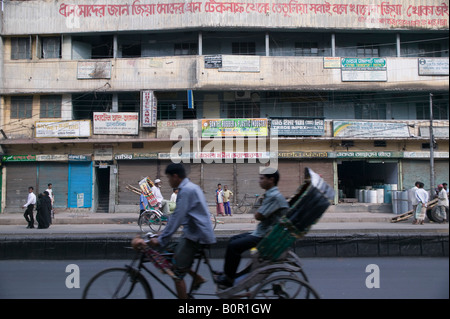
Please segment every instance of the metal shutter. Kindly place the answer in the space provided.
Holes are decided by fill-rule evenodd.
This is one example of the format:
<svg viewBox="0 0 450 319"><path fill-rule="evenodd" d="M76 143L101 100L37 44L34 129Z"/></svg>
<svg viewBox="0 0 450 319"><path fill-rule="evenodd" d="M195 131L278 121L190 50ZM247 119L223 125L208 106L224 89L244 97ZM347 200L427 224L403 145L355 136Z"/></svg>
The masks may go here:
<svg viewBox="0 0 450 319"><path fill-rule="evenodd" d="M36 194L37 168L37 163L30 163L7 163L6 168L6 203L5 212L20 212L22 206L26 203L28 195L28 187L33 186Z"/></svg>
<svg viewBox="0 0 450 319"><path fill-rule="evenodd" d="M51 183L53 184L52 188L55 199L54 207L67 207L68 203L68 163L46 162L39 163L37 172L38 186L37 193L42 193L48 188L48 184Z"/></svg>
<svg viewBox="0 0 450 319"><path fill-rule="evenodd" d="M210 164L202 164L202 170L203 182L202 184L206 199L209 205L215 205L215 192L218 183L222 184L222 190L224 185L228 185L234 193L233 184L234 186L234 169L233 164L217 163L212 163Z"/></svg>
<svg viewBox="0 0 450 319"><path fill-rule="evenodd" d="M128 161L122 160L124 161L118 161L118 205L134 205L139 204L139 196L134 193L129 191L125 187L129 184L135 187L139 188L139 181L148 176L153 182L158 176L158 169L157 160L133 160ZM165 183L167 187L167 180ZM162 179L163 183L165 181Z"/></svg>
<svg viewBox="0 0 450 319"><path fill-rule="evenodd" d="M80 208L90 208L92 205L92 162L73 162L69 163L68 192L68 207L73 208L77 208L77 194L83 194L84 198L84 202Z"/></svg>

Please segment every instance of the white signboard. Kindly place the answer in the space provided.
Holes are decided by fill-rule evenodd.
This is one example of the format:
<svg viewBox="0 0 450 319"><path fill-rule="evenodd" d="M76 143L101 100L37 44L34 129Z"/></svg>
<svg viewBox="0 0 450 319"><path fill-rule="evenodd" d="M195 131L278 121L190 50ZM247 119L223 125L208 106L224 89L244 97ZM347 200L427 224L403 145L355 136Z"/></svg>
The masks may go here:
<svg viewBox="0 0 450 319"><path fill-rule="evenodd" d="M141 108L142 106L141 115L141 127L156 127L157 115L157 100L154 94L154 91L143 91L141 94Z"/></svg>
<svg viewBox="0 0 450 319"><path fill-rule="evenodd" d="M406 123L377 122L346 121L333 121L333 136L336 137L364 138L369 137L381 137L385 138L394 137L410 137L408 126Z"/></svg>
<svg viewBox="0 0 450 319"><path fill-rule="evenodd" d="M125 135L138 135L139 116L138 113L132 113L134 112L126 113L118 113L94 112L93 117L93 126L94 134L102 134Z"/></svg>
<svg viewBox="0 0 450 319"><path fill-rule="evenodd" d="M100 61L96 62L86 61L78 62L77 67L77 79L111 79L111 67L112 65L110 61L106 62L102 62Z"/></svg>
<svg viewBox="0 0 450 319"><path fill-rule="evenodd" d="M61 138L68 137L66 138L79 137L91 137L91 120L80 120L78 121L73 121L53 122L41 121L35 123L35 137L56 137Z"/></svg>
<svg viewBox="0 0 450 319"><path fill-rule="evenodd" d="M449 75L449 59L447 58L420 58L418 59L419 67L419 75Z"/></svg>
<svg viewBox="0 0 450 319"><path fill-rule="evenodd" d="M222 67L217 70L224 72L260 72L260 56L245 56L241 55L237 56L229 55L222 55Z"/></svg>

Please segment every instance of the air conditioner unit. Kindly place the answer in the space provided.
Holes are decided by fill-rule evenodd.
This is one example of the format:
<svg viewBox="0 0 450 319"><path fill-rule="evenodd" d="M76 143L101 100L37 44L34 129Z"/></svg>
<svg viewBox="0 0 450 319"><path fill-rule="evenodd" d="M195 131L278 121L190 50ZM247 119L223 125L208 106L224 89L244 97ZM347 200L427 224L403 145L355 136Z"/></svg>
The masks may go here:
<svg viewBox="0 0 450 319"><path fill-rule="evenodd" d="M251 98L251 96L250 91L236 91L235 94L235 100L250 100Z"/></svg>

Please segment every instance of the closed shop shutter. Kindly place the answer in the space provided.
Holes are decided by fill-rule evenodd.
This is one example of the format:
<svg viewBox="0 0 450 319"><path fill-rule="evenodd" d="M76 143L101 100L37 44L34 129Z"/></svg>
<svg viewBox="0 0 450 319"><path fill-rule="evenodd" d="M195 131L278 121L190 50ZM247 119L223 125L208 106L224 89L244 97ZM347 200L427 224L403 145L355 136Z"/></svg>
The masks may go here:
<svg viewBox="0 0 450 319"><path fill-rule="evenodd" d="M69 163L68 192L68 207L71 208L90 208L92 205L92 162L75 162ZM78 196L82 196L83 200L79 207L77 202Z"/></svg>
<svg viewBox="0 0 450 319"><path fill-rule="evenodd" d="M48 187L48 183L52 183L52 187L53 193L55 198L54 207L67 207L68 203L68 163L46 162L41 162L38 166L37 176L38 182L38 187L37 192L40 193L44 192Z"/></svg>
<svg viewBox="0 0 450 319"><path fill-rule="evenodd" d="M239 200L247 194L252 198L248 198L248 202L252 202L255 194L261 195L265 192L259 185L260 167L264 166L264 164L258 163L237 163L236 166L236 182L235 199Z"/></svg>
<svg viewBox="0 0 450 319"><path fill-rule="evenodd" d="M278 188L284 197L288 198L295 193L300 184L300 180L301 180L300 176L302 173L300 167L300 162L297 160L280 160L278 163L278 170L280 174L280 180L278 184Z"/></svg>
<svg viewBox="0 0 450 319"><path fill-rule="evenodd" d="M203 190L205 194L206 199L209 205L215 205L215 191L217 188L217 184L222 184L222 189L224 185L228 185L233 192L234 178L234 164L218 163L212 163L210 164L202 164L203 174Z"/></svg>
<svg viewBox="0 0 450 319"><path fill-rule="evenodd" d="M5 212L15 212L20 211L20 207L26 203L28 194L28 187L32 186L35 190L34 192L36 195L37 181L37 163L27 162L29 163L7 163L6 168L6 203Z"/></svg>
<svg viewBox="0 0 450 319"><path fill-rule="evenodd" d="M330 160L313 160L311 161L303 161L301 162L300 173L300 183L299 185L303 183L304 181L304 169L307 167L311 169L316 173L320 175L326 183L332 187L334 187L334 177L333 162Z"/></svg>
<svg viewBox="0 0 450 319"><path fill-rule="evenodd" d="M126 189L126 186L129 185L139 188L139 181L148 176L153 182L158 176L158 169L157 160L135 160L133 161L118 161L118 205L135 205L139 204L139 196L136 194Z"/></svg>
<svg viewBox="0 0 450 319"><path fill-rule="evenodd" d="M162 182L161 192L164 199L169 200L173 192L173 190L169 184L167 178L165 174L165 170L168 165L173 162L164 160L160 162L160 178ZM186 163L182 163L185 168L187 176L191 181L201 187L201 164Z"/></svg>
<svg viewBox="0 0 450 319"><path fill-rule="evenodd" d="M419 181L423 182L425 186L424 188L428 190L430 189L430 160L402 160L403 180L403 189L409 189L413 187L415 182ZM437 185L447 181L448 184L449 176L449 162L447 161L436 160L434 164L435 170L435 181Z"/></svg>

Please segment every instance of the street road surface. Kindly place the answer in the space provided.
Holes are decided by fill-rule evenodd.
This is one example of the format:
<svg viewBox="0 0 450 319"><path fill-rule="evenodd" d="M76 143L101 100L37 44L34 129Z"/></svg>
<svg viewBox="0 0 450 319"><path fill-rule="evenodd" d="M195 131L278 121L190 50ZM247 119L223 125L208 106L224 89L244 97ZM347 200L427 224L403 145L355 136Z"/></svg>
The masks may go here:
<svg viewBox="0 0 450 319"><path fill-rule="evenodd" d="M399 257L381 257L379 258L302 258L304 269L311 284L317 291L323 299L383 299L387 298L406 299L449 299L449 258ZM61 261L49 260L2 260L0 264L0 298L63 299L77 299L81 297L83 289L91 277L102 269L113 267L123 267L129 260L65 260ZM148 277L156 298L175 298L156 284L152 278ZM210 279L200 290L213 295L215 289ZM71 286L77 285L73 277L76 267L79 271L79 287L68 288L67 283ZM212 262L215 269L221 269L224 261L215 258ZM202 267L202 274L209 279L207 270ZM174 283L165 275L166 281L172 287ZM196 298L215 298L215 296L199 296Z"/></svg>

